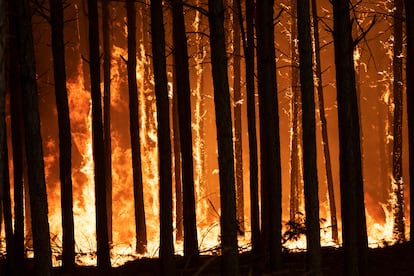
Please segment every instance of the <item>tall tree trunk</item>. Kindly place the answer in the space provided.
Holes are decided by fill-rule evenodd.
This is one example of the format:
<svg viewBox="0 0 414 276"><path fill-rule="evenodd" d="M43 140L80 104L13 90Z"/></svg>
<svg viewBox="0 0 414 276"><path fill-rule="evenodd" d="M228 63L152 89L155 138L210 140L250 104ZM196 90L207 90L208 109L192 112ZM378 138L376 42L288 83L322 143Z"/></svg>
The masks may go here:
<svg viewBox="0 0 414 276"><path fill-rule="evenodd" d="M266 266L269 270L280 270L282 265L281 258L282 251L281 240L281 222L282 218L281 209L282 202L281 193L281 171L280 148L279 121L275 58L273 10L274 2L269 0L257 1L256 19L257 47L257 58L260 128L261 178L262 234L262 241Z"/></svg>
<svg viewBox="0 0 414 276"><path fill-rule="evenodd" d="M409 157L410 195L410 206L414 206L414 85L413 78L408 76L414 76L414 19L410 16L414 14L414 2L409 0L405 0L405 10L407 41L407 54L406 77L407 108L408 125L409 139ZM414 208L410 208L410 241L414 241Z"/></svg>
<svg viewBox="0 0 414 276"><path fill-rule="evenodd" d="M220 216L221 230L221 242L222 254L221 275L238 275L239 268L238 263L237 231L236 210L236 201L234 171L234 161L232 135L232 125L227 64L224 27L224 12L223 1L218 1L208 0L209 16L210 40L213 82L217 132L220 192L221 218Z"/></svg>
<svg viewBox="0 0 414 276"><path fill-rule="evenodd" d="M111 130L111 93L110 89L111 83L111 60L110 27L111 29L109 9L109 0L102 0L102 24L103 36L102 34L103 42L103 62L104 102L103 106L104 110L103 114L104 126L104 138L105 154L104 154L106 170L105 172L106 190L107 216L108 228L108 238L109 242L112 242L112 163Z"/></svg>
<svg viewBox="0 0 414 276"><path fill-rule="evenodd" d="M182 163L183 204L184 234L184 256L198 256L198 249L196 219L194 191L193 151L192 144L191 113L191 94L189 74L188 55L183 9L183 4L182 0L172 0L173 27L174 58L176 69L176 81L179 123L180 139Z"/></svg>
<svg viewBox="0 0 414 276"><path fill-rule="evenodd" d="M141 160L141 154L139 130L138 92L137 88L136 69L136 7L134 1L126 1L128 35L128 59L127 63L128 77L129 106L130 131L132 155L133 180L135 208L136 241L136 252L143 255L147 250L147 238L145 216L143 193L142 167Z"/></svg>
<svg viewBox="0 0 414 276"><path fill-rule="evenodd" d="M257 147L256 126L255 93L255 82L254 69L255 65L254 60L254 51L255 47L254 42L254 12L255 8L254 1L250 0L246 0L245 4L246 16L246 31L244 31L242 13L242 8L240 0L237 0L239 13L239 18L245 59L246 81L246 90L248 130L249 142L249 158L250 180L250 210L252 250L253 253L257 254L259 250L260 234L258 188L258 162Z"/></svg>
<svg viewBox="0 0 414 276"><path fill-rule="evenodd" d="M97 0L88 0L89 35L89 57L91 88L92 110L92 128L93 150L95 190L96 222L97 250L97 265L100 270L109 270L111 265L109 248L107 215L106 198L106 180L105 182L106 171L104 155L105 153L103 132L102 111L102 100L100 86L99 33Z"/></svg>
<svg viewBox="0 0 414 276"><path fill-rule="evenodd" d="M36 79L36 74L31 19L29 3L25 0L15 1L17 14L16 19L12 24L16 24L17 28L17 38L21 52L19 55L20 59L22 83L23 115L24 120L26 152L31 213L34 252L35 258L35 270L37 275L52 275L52 270L50 236L48 220L48 212L46 188L43 157L42 142L40 131L40 120L39 116Z"/></svg>
<svg viewBox="0 0 414 276"><path fill-rule="evenodd" d="M337 220L333 178L328 135L327 122L325 114L325 110L323 90L322 74L321 63L320 51L319 32L319 22L317 12L316 0L312 0L312 15L314 40L315 50L314 48L315 58L315 72L317 79L317 94L318 100L319 116L321 121L321 125L323 148L324 153L325 169L327 181L329 203L331 224L332 234L332 240L338 244L338 233Z"/></svg>
<svg viewBox="0 0 414 276"><path fill-rule="evenodd" d="M155 0L151 2L151 25L152 47L155 89L157 110L158 134L159 163L160 207L160 251L161 275L175 275L174 251L173 236L172 213L172 178L171 149L169 117L168 83L166 69L165 40L163 21L162 0Z"/></svg>
<svg viewBox="0 0 414 276"><path fill-rule="evenodd" d="M405 240L404 206L403 187L402 160L402 139L403 95L403 67L402 60L403 28L403 0L394 0L393 23L394 38L393 51L393 90L394 106L393 139L393 177L392 190L394 199L395 199L393 208L394 216L394 222L393 231L394 237L399 243Z"/></svg>
<svg viewBox="0 0 414 276"><path fill-rule="evenodd" d="M62 0L50 0L50 15L51 19L53 64L54 73L55 91L56 102L58 118L59 136L59 158L61 190L62 229L62 260L64 269L69 270L73 269L75 262L75 255L74 226L73 209L71 167L71 133L69 112L68 97L66 83L65 55L63 30L64 26L63 19L64 21L63 5Z"/></svg>
<svg viewBox="0 0 414 276"><path fill-rule="evenodd" d="M339 137L340 153L340 173L341 203L343 242L345 262L345 275L356 275L363 274L367 263L367 250L368 248L367 239L362 172L359 124L353 54L352 27L349 8L350 0L337 0L332 2L334 14L334 39L338 112Z"/></svg>
<svg viewBox="0 0 414 276"><path fill-rule="evenodd" d="M6 5L5 0L0 0L0 160L5 160L6 157L3 149L7 143L6 138L6 126L5 122L6 102L5 98L6 90L6 36L7 32L6 29L7 25L6 14ZM3 198L4 185L3 181L3 173L5 169L4 164L0 163L0 177L2 177L0 180L0 202ZM1 219L0 222L1 225Z"/></svg>
<svg viewBox="0 0 414 276"><path fill-rule="evenodd" d="M240 50L241 32L239 16L243 16L237 11L237 1L233 0L233 83L234 81L233 88L234 94L233 98L234 132L234 143L235 165L236 201L236 208L237 206L236 214L239 234L243 236L245 231L244 222L244 200L243 177L243 165L242 142L242 103L241 80L241 69L240 65L241 59Z"/></svg>
<svg viewBox="0 0 414 276"><path fill-rule="evenodd" d="M297 3L297 13L299 48L300 70L300 79L302 99L302 105L303 151L304 188L305 200L306 224L307 248L307 269L311 275L322 275L321 266L320 237L319 212L318 185L317 160L316 149L316 134L315 111L313 72L312 55L313 55L312 46L310 12L310 7L309 0L299 0Z"/></svg>

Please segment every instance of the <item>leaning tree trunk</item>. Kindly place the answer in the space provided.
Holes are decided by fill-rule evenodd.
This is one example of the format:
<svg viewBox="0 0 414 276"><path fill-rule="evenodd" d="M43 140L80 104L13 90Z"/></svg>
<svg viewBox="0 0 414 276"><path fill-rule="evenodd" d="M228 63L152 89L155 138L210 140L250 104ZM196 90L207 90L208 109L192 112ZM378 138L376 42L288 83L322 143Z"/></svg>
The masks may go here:
<svg viewBox="0 0 414 276"><path fill-rule="evenodd" d="M64 48L64 34L63 36L64 20L63 5L62 0L50 0L50 14L51 18L53 65L54 72L55 92L56 103L58 119L59 135L59 158L61 190L62 229L62 265L65 270L72 270L75 264L75 250L74 227L72 189L71 142L71 133L69 112L68 97L66 85L65 53Z"/></svg>
<svg viewBox="0 0 414 276"><path fill-rule="evenodd" d="M156 102L157 108L158 136L159 162L159 180L160 186L159 190L160 200L160 249L161 275L175 275L173 234L172 209L172 175L170 129L168 89L168 82L166 70L165 39L163 20L162 0L153 0L151 3L151 28L153 61Z"/></svg>
<svg viewBox="0 0 414 276"><path fill-rule="evenodd" d="M92 121L93 155L94 165L95 195L96 217L97 254L97 265L100 270L107 270L111 267L109 247L107 217L106 196L106 180L105 182L106 171L104 155L105 150L103 133L102 110L102 100L100 86L99 33L97 0L88 0L89 35L89 57L91 88L92 110Z"/></svg>
<svg viewBox="0 0 414 276"><path fill-rule="evenodd" d="M48 220L48 212L46 188L44 168L42 142L40 130L40 120L38 106L38 100L36 78L36 73L30 9L28 1L22 0L16 2L16 22L12 22L17 25L17 38L21 52L19 62L21 67L23 110L24 110L23 117L24 121L26 150L31 213L33 238L33 243L35 259L35 270L37 275L52 275L52 270L50 236Z"/></svg>
<svg viewBox="0 0 414 276"><path fill-rule="evenodd" d="M209 14L210 40L212 69L214 92L214 98L216 119L219 165L220 197L221 215L220 219L221 231L221 242L222 254L221 275L238 275L237 227L236 214L236 199L235 190L234 167L233 145L232 138L232 125L227 64L224 27L224 12L223 1L218 1L208 0Z"/></svg>
<svg viewBox="0 0 414 276"><path fill-rule="evenodd" d="M341 203L343 242L345 262L345 275L356 275L363 274L367 263L367 251L368 249L363 186L360 141L360 136L358 112L355 75L354 69L353 54L352 26L350 18L350 0L337 0L332 2L334 14L334 40L337 89L338 115L339 135L340 157L340 175Z"/></svg>
<svg viewBox="0 0 414 276"><path fill-rule="evenodd" d="M312 46L310 12L309 0L299 0L297 3L297 13L299 48L300 70L300 78L302 102L303 153L304 186L305 202L306 224L307 250L307 270L313 275L322 275L321 266L320 233L319 216L318 181L317 165L316 142L315 104L314 93L313 71L312 56L313 55Z"/></svg>
<svg viewBox="0 0 414 276"><path fill-rule="evenodd" d="M327 179L328 194L330 213L332 237L333 241L338 244L338 232L336 211L336 207L334 191L334 185L333 181L331 160L328 135L327 122L325 114L325 110L323 90L322 74L321 63L320 51L319 34L319 23L317 12L316 0L312 0L312 10L313 32L314 43L315 47L314 51L315 55L315 73L317 77L317 91L319 115L321 122L322 140L324 155L326 177Z"/></svg>
<svg viewBox="0 0 414 276"><path fill-rule="evenodd" d="M274 1L266 0L257 2L256 18L257 46L258 89L259 99L260 142L261 162L261 191L262 199L261 203L262 209L262 241L264 248L264 255L266 267L271 270L280 270L282 265L281 259L282 255L281 236L282 220L281 207L282 203L281 188L282 190L281 175L280 144L277 88L276 73L274 37Z"/></svg>
<svg viewBox="0 0 414 276"><path fill-rule="evenodd" d="M134 1L126 1L128 36L128 59L127 63L128 79L129 103L130 132L132 155L133 181L135 207L136 245L136 252L140 254L146 253L147 249L147 238L145 216L143 192L142 167L141 160L141 152L139 130L138 90L137 90L136 67L136 9Z"/></svg>
<svg viewBox="0 0 414 276"><path fill-rule="evenodd" d="M393 127L393 176L392 191L394 199L393 201L394 223L393 230L394 238L399 242L403 242L405 238L404 207L403 186L402 163L402 134L403 92L403 65L402 61L403 29L403 0L394 0L394 7L393 18L394 22L393 27L394 32L393 75L394 118Z"/></svg>
<svg viewBox="0 0 414 276"><path fill-rule="evenodd" d="M414 81L412 77L406 77L407 108L408 125L409 141L409 165L410 187L410 206L414 206L414 85ZM406 76L414 76L414 19L410 16L414 14L414 1L405 0L405 10L407 41L407 53ZM414 220L414 208L410 208L410 241L414 241Z"/></svg>

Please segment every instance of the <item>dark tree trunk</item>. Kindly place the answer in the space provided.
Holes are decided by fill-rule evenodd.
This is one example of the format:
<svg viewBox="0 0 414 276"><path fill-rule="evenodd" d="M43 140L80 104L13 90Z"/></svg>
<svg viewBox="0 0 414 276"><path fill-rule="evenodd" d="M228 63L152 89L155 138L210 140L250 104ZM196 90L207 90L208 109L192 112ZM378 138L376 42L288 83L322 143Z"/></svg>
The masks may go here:
<svg viewBox="0 0 414 276"><path fill-rule="evenodd" d="M25 0L21 0L16 2L16 22L12 22L17 25L17 38L21 52L19 61L21 68L22 91L23 107L24 112L23 114L25 133L26 152L30 201L34 251L35 261L35 268L36 274L44 276L52 274L52 270L50 238L48 219L48 212L46 188L43 157L42 142L40 131L40 121L38 107L38 100L36 80L36 74L30 10L29 3Z"/></svg>
<svg viewBox="0 0 414 276"><path fill-rule="evenodd" d="M358 112L354 66L353 57L353 47L354 43L351 36L352 28L349 11L350 0L337 0L332 2L334 14L334 40L337 89L338 115L339 135L340 157L340 173L341 203L343 242L345 261L345 275L356 275L363 274L367 263L367 239L362 172L360 142L360 136Z"/></svg>
<svg viewBox="0 0 414 276"><path fill-rule="evenodd" d="M409 137L409 157L410 195L410 206L414 206L414 81L412 77L407 76L414 76L414 19L410 16L414 14L414 1L405 0L405 10L407 41L407 51L406 80L407 106L408 127ZM410 241L414 241L414 208L410 208Z"/></svg>
<svg viewBox="0 0 414 276"><path fill-rule="evenodd" d="M212 70L217 133L220 192L220 197L221 215L220 219L221 229L221 244L222 254L221 275L238 275L238 258L237 235L236 206L236 201L234 171L234 163L232 133L232 124L229 89L226 52L224 28L224 12L223 1L218 1L208 0L209 16L210 39Z"/></svg>
<svg viewBox="0 0 414 276"><path fill-rule="evenodd" d="M312 275L322 275L321 266L320 237L319 212L318 185L316 142L315 106L314 91L312 55L313 55L311 33L310 10L309 0L298 0L297 4L298 36L299 42L300 78L302 101L303 155L304 186L305 202L306 224L307 248L307 270Z"/></svg>
<svg viewBox="0 0 414 276"><path fill-rule="evenodd" d="M91 88L92 110L92 124L93 154L95 177L95 195L96 217L97 254L97 265L100 270L109 270L111 265L109 248L107 216L106 197L106 181L105 179L106 173L104 154L105 154L102 115L102 100L100 86L99 33L97 0L88 0L89 37L89 57Z"/></svg>
<svg viewBox="0 0 414 276"><path fill-rule="evenodd" d="M249 157L250 179L250 209L252 252L256 254L258 252L260 240L260 234L258 188L258 166L257 143L256 131L255 88L255 79L254 70L255 66L254 57L254 51L255 47L254 40L254 12L255 8L254 1L250 0L246 0L245 4L246 16L246 32L244 31L243 24L243 20L241 16L239 17L242 37L245 60L246 76L246 89L248 130L249 142ZM239 7L239 15L243 14L240 0L237 0Z"/></svg>
<svg viewBox="0 0 414 276"><path fill-rule="evenodd" d="M258 86L259 102L261 168L262 228L262 241L264 258L267 269L274 270L280 270L282 265L281 258L282 251L281 240L281 222L282 218L281 209L282 202L281 193L281 172L280 149L279 122L275 56L273 10L274 2L269 0L257 1L256 19L257 47Z"/></svg>
<svg viewBox="0 0 414 276"><path fill-rule="evenodd" d="M142 254L146 253L147 242L147 238L145 217L143 193L142 168L141 163L141 154L139 130L138 92L137 88L136 69L136 9L134 1L126 1L128 35L128 59L127 63L128 77L129 106L130 131L132 155L133 181L135 206L136 241L136 252Z"/></svg>
<svg viewBox="0 0 414 276"><path fill-rule="evenodd" d="M104 153L106 172L105 170L106 192L107 216L108 228L108 238L109 242L112 242L112 165L111 132L111 92L110 88L111 84L111 55L110 32L111 27L109 9L109 0L102 0L102 24L103 36L102 34L103 42L103 76L104 88L104 102L103 106L104 110L103 114L104 126L104 137L105 155Z"/></svg>
<svg viewBox="0 0 414 276"><path fill-rule="evenodd" d="M58 117L59 137L59 158L61 190L62 229L62 263L65 270L71 270L75 264L75 252L73 206L72 192L71 163L71 133L69 112L68 97L66 85L66 78L64 40L63 32L64 22L63 4L62 0L50 0L50 9L52 37L51 41L52 43L53 62L56 104Z"/></svg>
<svg viewBox="0 0 414 276"><path fill-rule="evenodd" d="M171 149L169 117L168 83L166 69L165 40L163 21L162 0L153 0L151 3L151 29L154 76L157 111L158 133L159 167L159 177L160 189L159 193L160 207L160 263L161 275L175 275L174 250L173 237L172 204L172 178Z"/></svg>
<svg viewBox="0 0 414 276"><path fill-rule="evenodd" d="M234 94L233 98L234 132L234 143L235 165L236 201L236 214L239 234L243 236L245 231L244 222L244 200L243 177L243 166L242 143L242 104L241 81L241 69L240 65L241 59L240 51L241 45L240 46L241 37L240 32L241 32L239 16L243 16L237 12L237 5L236 1L233 1L233 76L233 88Z"/></svg>
<svg viewBox="0 0 414 276"><path fill-rule="evenodd" d="M330 154L329 142L328 135L327 122L325 114L325 110L323 90L322 74L321 63L320 51L319 34L319 25L317 11L316 0L312 0L312 13L313 29L315 49L314 48L315 56L315 73L317 77L317 93L318 101L319 115L321 122L322 140L323 144L325 167L327 182L330 213L332 234L332 240L338 244L338 232L336 210L335 198L334 193L334 187Z"/></svg>
<svg viewBox="0 0 414 276"><path fill-rule="evenodd" d="M196 256L199 254L198 249L196 219L195 207L194 184L193 157L192 139L191 118L191 94L189 74L188 55L183 9L183 4L182 0L172 0L173 26L174 58L175 63L176 83L177 94L180 138L182 165L183 202L184 244L184 256Z"/></svg>
<svg viewBox="0 0 414 276"><path fill-rule="evenodd" d="M402 144L403 104L403 65L402 61L403 51L402 47L403 43L403 0L394 0L393 23L394 38L393 51L393 97L394 101L393 144L393 177L392 188L393 196L395 199L393 208L394 216L394 223L393 230L394 238L399 242L403 242L405 238L404 207L402 163Z"/></svg>

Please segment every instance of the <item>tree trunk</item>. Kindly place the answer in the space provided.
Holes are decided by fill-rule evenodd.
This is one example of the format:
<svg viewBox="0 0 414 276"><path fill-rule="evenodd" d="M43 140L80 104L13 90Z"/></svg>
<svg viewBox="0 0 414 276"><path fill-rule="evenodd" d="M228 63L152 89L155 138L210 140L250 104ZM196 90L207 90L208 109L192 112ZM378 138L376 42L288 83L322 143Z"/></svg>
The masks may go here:
<svg viewBox="0 0 414 276"><path fill-rule="evenodd" d="M337 245L339 241L338 236L338 232L335 200L331 161L329 143L328 135L327 122L325 114L325 110L323 90L322 74L320 53L319 32L319 27L317 11L316 0L312 0L312 13L313 29L315 49L314 48L315 56L315 73L317 77L317 92L319 112L319 116L321 121L322 141L324 153L325 169L327 181L329 203L331 224L332 234L332 239Z"/></svg>
<svg viewBox="0 0 414 276"><path fill-rule="evenodd" d="M304 187L306 220L307 252L307 269L311 275L322 275L321 266L320 237L319 212L318 185L317 160L316 149L316 134L315 111L314 86L313 78L312 49L310 10L309 0L299 0L297 3L297 11L299 48L300 70L300 79L302 99L302 103L303 153Z"/></svg>
<svg viewBox="0 0 414 276"><path fill-rule="evenodd" d="M353 57L353 47L354 43L351 36L352 28L349 11L350 0L337 0L332 2L334 14L334 40L337 89L340 161L341 212L342 214L343 243L345 260L345 275L356 275L363 274L367 263L367 238L362 173L359 124L357 101L355 75Z"/></svg>
<svg viewBox="0 0 414 276"><path fill-rule="evenodd" d="M412 77L407 76L414 76L414 19L410 16L414 14L414 2L409 0L405 0L405 10L407 41L407 53L406 76L407 109L408 124L409 140L409 157L410 195L410 206L414 206L414 83ZM414 241L414 208L410 208L410 241Z"/></svg>
<svg viewBox="0 0 414 276"><path fill-rule="evenodd" d="M160 202L160 261L161 275L175 275L174 251L173 236L172 213L172 178L171 149L169 117L168 83L166 69L165 40L163 21L162 0L153 0L151 3L151 23L152 47L155 89L157 111L158 133L159 164Z"/></svg>
<svg viewBox="0 0 414 276"><path fill-rule="evenodd" d="M237 208L236 213L239 235L244 236L245 229L244 224L244 200L243 177L243 166L242 143L242 103L241 80L241 72L240 63L241 59L240 50L241 32L239 16L243 16L237 12L237 4L235 0L233 0L233 73L233 88L234 94L233 98L234 130L234 143L235 165L236 201L236 206Z"/></svg>
<svg viewBox="0 0 414 276"><path fill-rule="evenodd" d="M92 126L93 150L95 190L96 220L97 252L97 265L100 270L109 270L111 265L110 258L108 235L107 211L106 202L106 171L104 155L105 153L103 132L102 111L102 100L100 86L99 33L97 0L88 0L89 35L89 57L91 88L92 110Z"/></svg>
<svg viewBox="0 0 414 276"><path fill-rule="evenodd" d="M111 83L111 53L110 36L109 32L111 27L110 23L109 4L109 0L102 0L102 24L103 36L102 34L103 42L103 60L104 102L103 106L104 110L103 114L104 126L104 137L105 155L104 153L106 172L105 170L106 192L107 215L108 229L108 238L109 242L112 242L112 164L111 131L111 93L110 89Z"/></svg>
<svg viewBox="0 0 414 276"><path fill-rule="evenodd" d="M212 70L216 119L219 165L220 196L221 214L220 220L221 226L221 238L222 258L221 275L238 275L238 258L236 208L235 181L234 176L234 161L232 135L232 125L227 64L225 40L224 27L224 12L223 1L218 1L208 0L209 16L210 39Z"/></svg>
<svg viewBox="0 0 414 276"><path fill-rule="evenodd" d="M196 256L199 254L198 250L197 233L194 188L193 153L192 142L191 115L191 94L189 74L188 55L183 9L183 4L182 0L172 0L173 27L174 58L176 69L176 83L177 93L180 139L182 163L183 204L184 234L184 257Z"/></svg>
<svg viewBox="0 0 414 276"><path fill-rule="evenodd" d="M261 169L261 191L262 199L261 203L262 209L262 238L263 250L266 267L271 270L280 270L282 265L281 258L282 251L281 240L281 222L282 218L281 209L282 202L281 193L281 172L280 149L279 121L275 56L273 10L274 2L269 0L257 1L256 19L257 45L258 89L259 99Z"/></svg>
<svg viewBox="0 0 414 276"><path fill-rule="evenodd" d="M65 270L72 270L75 264L75 255L74 226L73 209L71 167L71 133L69 111L68 98L66 84L65 53L64 48L63 23L64 17L62 0L50 0L50 11L52 36L51 40L52 44L53 62L55 89L56 104L58 117L59 137L59 158L61 190L62 229L62 264Z"/></svg>
<svg viewBox="0 0 414 276"><path fill-rule="evenodd" d="M133 180L135 208L136 241L136 252L140 254L146 253L147 242L147 238L145 216L143 193L141 154L139 130L138 92L137 88L136 69L136 9L134 1L126 1L128 35L128 59L127 63L128 77L129 106L130 131L132 155Z"/></svg>
<svg viewBox="0 0 414 276"><path fill-rule="evenodd" d="M394 223L393 230L394 238L399 242L403 242L405 238L404 207L402 161L402 148L403 100L403 62L402 64L403 51L402 47L403 43L403 0L394 0L393 23L394 39L393 52L393 89L394 107L393 140L393 177L392 190L394 199L393 201Z"/></svg>
<svg viewBox="0 0 414 276"><path fill-rule="evenodd" d="M52 275L52 270L50 238L48 219L48 211L43 157L42 142L40 131L40 121L38 107L38 100L36 80L36 74L30 10L28 0L15 1L17 14L15 23L17 27L17 37L21 54L19 54L20 59L22 83L23 115L24 120L26 151L31 212L35 266L36 275Z"/></svg>

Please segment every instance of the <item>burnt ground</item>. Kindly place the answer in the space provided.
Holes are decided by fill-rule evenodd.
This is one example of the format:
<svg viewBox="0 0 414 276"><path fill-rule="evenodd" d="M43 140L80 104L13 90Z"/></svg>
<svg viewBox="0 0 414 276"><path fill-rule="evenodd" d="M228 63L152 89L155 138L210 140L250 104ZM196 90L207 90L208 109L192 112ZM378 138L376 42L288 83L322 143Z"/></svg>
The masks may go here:
<svg viewBox="0 0 414 276"><path fill-rule="evenodd" d="M373 249L369 249L367 275L414 275L414 243L404 243L402 244ZM146 275L157 275L159 271L159 263L158 259L153 259L145 258L129 262L106 273L98 271L96 267L87 267L83 266L77 267L71 272L64 272L59 268L55 268L55 276L69 276L73 275L80 276L109 275L113 276ZM240 255L240 267L241 275L307 275L304 268L305 258L305 252L285 252L283 255L283 270L272 274L267 274L263 272L263 268L261 260L248 253L244 253ZM176 257L177 275L219 275L220 265L220 256L204 256L199 257L198 262L190 262L179 256ZM323 262L322 267L324 275L330 275L339 276L343 275L344 266L343 263L343 252L342 248L322 247L322 254ZM33 275L33 260L27 260L24 265L24 275ZM5 259L0 260L0 275L7 275L5 271Z"/></svg>

